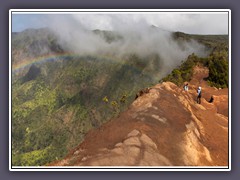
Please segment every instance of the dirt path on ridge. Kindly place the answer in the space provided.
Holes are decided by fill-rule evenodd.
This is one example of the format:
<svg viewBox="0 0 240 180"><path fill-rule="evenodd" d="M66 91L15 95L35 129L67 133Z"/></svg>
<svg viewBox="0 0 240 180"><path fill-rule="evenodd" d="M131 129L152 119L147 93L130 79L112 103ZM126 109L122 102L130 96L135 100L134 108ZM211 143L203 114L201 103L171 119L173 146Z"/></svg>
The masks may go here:
<svg viewBox="0 0 240 180"><path fill-rule="evenodd" d="M50 165L57 166L227 166L228 162L228 89L218 89L208 86L204 78L208 76L208 69L199 65L194 68L194 73L192 79L189 83L189 91L185 92L174 84L169 82L158 84L152 87L149 92L144 94L135 100L125 112L123 112L117 117L111 120L100 127L92 130L86 136L84 142L72 150L63 160L51 163ZM196 103L197 91L198 86L202 86L202 102L200 105ZM215 97L213 103L208 102L211 96Z"/></svg>

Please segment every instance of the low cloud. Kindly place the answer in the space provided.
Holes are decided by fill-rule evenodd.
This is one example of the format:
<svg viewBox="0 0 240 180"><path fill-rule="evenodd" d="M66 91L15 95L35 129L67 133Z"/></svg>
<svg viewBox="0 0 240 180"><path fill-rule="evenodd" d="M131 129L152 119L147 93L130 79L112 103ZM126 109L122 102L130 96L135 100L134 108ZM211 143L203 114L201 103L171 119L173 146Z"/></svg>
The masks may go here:
<svg viewBox="0 0 240 180"><path fill-rule="evenodd" d="M141 57L144 58L153 54L157 54L160 58L162 62L161 64L166 68L171 68L177 65L189 55L194 53L200 56L206 55L205 47L202 45L194 41L182 41L180 42L173 39L171 32L151 25L145 18L140 18L139 16L131 17L132 21L127 20L128 15L124 15L98 16L101 17L99 21L101 25L107 27L117 36L122 37L108 43L101 35L94 33L92 27L90 27L91 22L84 22L88 20L91 20L97 23L95 14L86 19L86 15L82 16L78 15L66 16L63 15L59 16L51 16L49 26L59 37L61 46L80 55L108 55L115 56L119 58L129 54L136 54ZM107 18L106 22L102 21Z"/></svg>

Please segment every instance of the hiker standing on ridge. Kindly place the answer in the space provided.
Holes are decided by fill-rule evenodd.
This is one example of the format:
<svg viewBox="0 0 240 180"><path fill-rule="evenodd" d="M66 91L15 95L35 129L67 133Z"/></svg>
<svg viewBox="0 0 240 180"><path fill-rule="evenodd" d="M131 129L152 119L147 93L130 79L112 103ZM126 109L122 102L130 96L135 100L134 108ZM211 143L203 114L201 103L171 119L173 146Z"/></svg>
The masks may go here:
<svg viewBox="0 0 240 180"><path fill-rule="evenodd" d="M188 84L187 82L184 86L184 91L188 91Z"/></svg>
<svg viewBox="0 0 240 180"><path fill-rule="evenodd" d="M198 94L197 99L197 103L200 104L201 104L201 88L200 85L197 91Z"/></svg>

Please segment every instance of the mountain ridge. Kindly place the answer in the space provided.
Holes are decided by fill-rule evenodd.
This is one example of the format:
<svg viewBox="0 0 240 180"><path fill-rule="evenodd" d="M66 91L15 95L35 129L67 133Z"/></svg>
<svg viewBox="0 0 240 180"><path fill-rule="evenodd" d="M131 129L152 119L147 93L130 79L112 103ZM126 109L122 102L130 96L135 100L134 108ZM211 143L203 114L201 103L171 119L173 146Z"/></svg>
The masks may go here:
<svg viewBox="0 0 240 180"><path fill-rule="evenodd" d="M134 101L126 111L121 113L117 118L111 120L98 129L91 130L86 136L85 140L78 146L74 149L62 160L48 164L51 166L145 166L228 166L228 100L227 89L218 89L208 86L203 78L208 76L208 69L197 65L194 69L194 76L189 84L190 84L188 93L171 82L164 82L151 87L149 91L145 93ZM200 84L203 90L202 104L197 104L195 99L197 95L196 90ZM209 103L210 96L214 96L214 103Z"/></svg>

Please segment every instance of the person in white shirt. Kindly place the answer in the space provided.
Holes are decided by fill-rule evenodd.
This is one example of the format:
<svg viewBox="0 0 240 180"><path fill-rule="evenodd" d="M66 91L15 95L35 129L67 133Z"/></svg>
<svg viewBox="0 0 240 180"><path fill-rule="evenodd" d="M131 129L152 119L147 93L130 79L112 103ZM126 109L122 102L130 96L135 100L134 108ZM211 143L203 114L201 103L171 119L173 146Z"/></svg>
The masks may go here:
<svg viewBox="0 0 240 180"><path fill-rule="evenodd" d="M184 91L188 91L188 83L184 85Z"/></svg>
<svg viewBox="0 0 240 180"><path fill-rule="evenodd" d="M197 103L200 104L201 104L201 96L202 90L201 92L201 88L200 85L197 91L198 94L197 99Z"/></svg>

